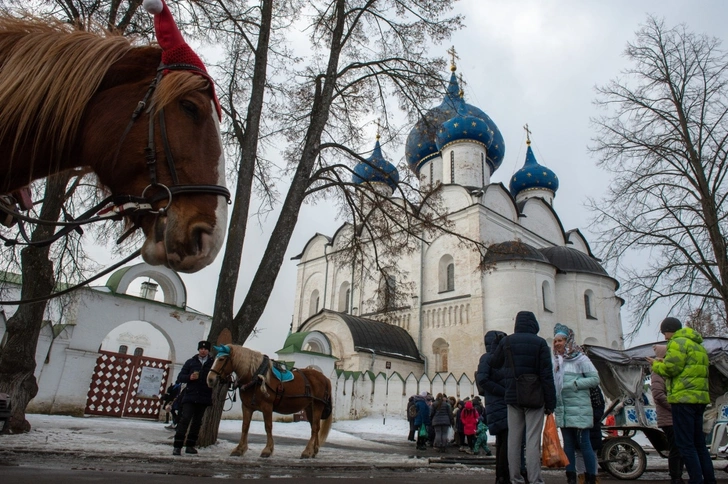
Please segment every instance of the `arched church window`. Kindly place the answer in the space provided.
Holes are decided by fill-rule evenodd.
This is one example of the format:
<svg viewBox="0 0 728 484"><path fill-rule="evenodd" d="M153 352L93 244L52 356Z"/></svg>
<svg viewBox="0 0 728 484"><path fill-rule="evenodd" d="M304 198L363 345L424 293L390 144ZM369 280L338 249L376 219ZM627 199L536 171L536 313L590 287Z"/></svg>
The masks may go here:
<svg viewBox="0 0 728 484"><path fill-rule="evenodd" d="M123 354L127 354L128 352L128 346L126 345L120 345L118 351L118 353Z"/></svg>
<svg viewBox="0 0 728 484"><path fill-rule="evenodd" d="M455 287L455 269L453 257L447 253L440 259L439 266L438 289L440 293L450 291L454 291Z"/></svg>
<svg viewBox="0 0 728 484"><path fill-rule="evenodd" d="M311 316L317 313L319 309L319 292L318 290L314 290L311 294L311 296L309 302L309 316Z"/></svg>
<svg viewBox="0 0 728 484"><path fill-rule="evenodd" d="M433 353L435 357L435 372L448 372L448 367L449 345L443 338L437 338L433 343Z"/></svg>
<svg viewBox="0 0 728 484"><path fill-rule="evenodd" d="M350 285L348 281L341 284L339 291L338 312L349 313L351 290Z"/></svg>
<svg viewBox="0 0 728 484"><path fill-rule="evenodd" d="M548 312L553 312L553 302L550 285L548 281L543 281L542 286L542 291L543 309Z"/></svg>
<svg viewBox="0 0 728 484"><path fill-rule="evenodd" d="M381 306L381 310L389 310L395 308L396 300L396 283L395 279L391 274L383 276L380 284Z"/></svg>
<svg viewBox="0 0 728 484"><path fill-rule="evenodd" d="M455 183L455 154L453 149L450 153L450 157L451 173L450 181L451 183Z"/></svg>
<svg viewBox="0 0 728 484"><path fill-rule="evenodd" d="M140 347L136 347L134 351L134 356L140 357L138 356L143 356L144 350L144 349Z"/></svg>
<svg viewBox="0 0 728 484"><path fill-rule="evenodd" d="M594 304L594 294L592 290L587 290L584 294L584 301L586 317L588 319L597 319Z"/></svg>

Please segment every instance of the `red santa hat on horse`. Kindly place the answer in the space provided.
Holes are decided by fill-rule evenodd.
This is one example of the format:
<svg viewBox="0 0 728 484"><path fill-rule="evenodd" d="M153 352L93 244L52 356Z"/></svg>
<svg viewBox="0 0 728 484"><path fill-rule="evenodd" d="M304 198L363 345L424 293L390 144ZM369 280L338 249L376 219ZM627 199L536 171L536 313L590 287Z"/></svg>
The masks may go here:
<svg viewBox="0 0 728 484"><path fill-rule="evenodd" d="M164 0L143 0L143 6L146 11L154 15L154 24L157 41L163 50L162 57L162 65L174 67L174 70L187 70L203 76L209 80L218 115L221 119L222 113L218 98L215 93L214 83L201 59L185 41L169 9ZM170 70L164 70L165 75Z"/></svg>

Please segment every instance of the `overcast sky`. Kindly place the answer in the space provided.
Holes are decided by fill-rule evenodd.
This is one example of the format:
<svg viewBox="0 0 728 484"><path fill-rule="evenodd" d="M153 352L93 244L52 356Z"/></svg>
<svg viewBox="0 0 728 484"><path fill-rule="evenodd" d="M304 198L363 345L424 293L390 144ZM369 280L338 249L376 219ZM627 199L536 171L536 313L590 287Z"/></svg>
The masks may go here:
<svg viewBox="0 0 728 484"><path fill-rule="evenodd" d="M441 46L433 46L433 55L445 56L450 45L454 45L459 55L458 72L465 78L465 100L487 112L505 137L506 149L505 161L491 179L506 184L514 172L522 166L525 156L525 136L523 125L528 123L537 160L554 171L561 181L553 203L566 231L578 227L591 241L595 238L587 229L591 216L584 205L588 196L599 198L609 183L608 173L598 169L586 149L595 133L588 120L595 115L594 86L605 84L628 65L623 53L627 42L635 39L634 33L650 14L664 18L670 27L684 21L693 32L721 37L725 31L725 20L728 16L728 2L700 0L692 1L620 0L598 1L554 0L461 0L455 10L466 15L466 28L454 33L452 40ZM260 334L245 345L272 355L282 347L292 318L297 262L290 260L316 232L331 236L342 222L328 206L321 205L304 207L271 299L259 324ZM255 220L249 225L235 310L242 302L275 220L274 215L261 225ZM212 266L196 274L182 276L188 288L188 305L211 315L221 257ZM383 149L387 158L397 164L403 162L403 146L384 145ZM636 345L658 339L657 329L650 327L642 331ZM621 314L625 325L631 324L626 305ZM653 319L662 319L663 314L654 314Z"/></svg>

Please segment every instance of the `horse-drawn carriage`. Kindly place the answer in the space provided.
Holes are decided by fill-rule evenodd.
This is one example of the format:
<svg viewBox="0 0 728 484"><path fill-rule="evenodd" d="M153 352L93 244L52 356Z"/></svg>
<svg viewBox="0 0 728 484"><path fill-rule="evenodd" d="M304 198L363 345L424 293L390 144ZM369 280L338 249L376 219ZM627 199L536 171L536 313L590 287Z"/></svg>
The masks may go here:
<svg viewBox="0 0 728 484"><path fill-rule="evenodd" d="M655 356L652 343L624 350L618 350L585 344L584 350L599 372L601 388L610 402L603 416L602 421L612 414L615 418L613 425L603 425L604 440L599 459L600 466L618 479L631 480L639 478L646 469L647 463L645 450L634 438L640 431L660 456L666 459L669 453L667 437L657 426L656 413L648 385L651 366L647 358ZM716 454L719 447L725 444L728 421L728 371L728 338L705 338L703 342L710 360L710 392L712 396L721 396L713 401L706 415L716 414L717 418L711 427L710 440L711 453ZM655 344L667 344L663 341Z"/></svg>

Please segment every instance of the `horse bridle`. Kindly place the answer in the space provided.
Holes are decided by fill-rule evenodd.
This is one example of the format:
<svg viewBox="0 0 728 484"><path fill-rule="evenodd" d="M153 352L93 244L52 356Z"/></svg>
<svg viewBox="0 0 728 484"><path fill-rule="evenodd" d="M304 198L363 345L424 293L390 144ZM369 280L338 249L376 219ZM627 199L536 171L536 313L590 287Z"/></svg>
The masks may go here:
<svg viewBox="0 0 728 484"><path fill-rule="evenodd" d="M229 363L231 363L230 358L228 355L225 362L220 370L216 370L212 367L208 372L217 375L218 379L232 383L232 370L230 373L226 378L222 377L222 373L223 374L225 369Z"/></svg>
<svg viewBox="0 0 728 484"><path fill-rule="evenodd" d="M6 246L23 245L39 247L47 246L73 231L81 231L81 226L98 221L111 220L118 220L125 216L132 220L132 225L116 240L119 244L140 227L139 221L141 216L148 214L164 216L172 203L174 195L197 194L208 194L226 197L226 203L231 204L231 194L225 186L200 184L190 185L180 185L168 138L163 108L158 111L161 139L173 185L168 186L158 182L157 171L157 157L154 136L154 119L148 107L149 101L166 71L190 71L201 74L211 82L206 72L196 66L188 64L160 64L155 76L143 98L137 105L119 141L112 163L116 163L125 139L138 119L145 110L149 113L148 140L144 150L150 181L140 196L126 195L114 195L107 197L78 217L69 221L53 221L43 220L20 214L13 198L6 195L0 196L0 210L19 223L19 231L25 242L0 236ZM31 241L21 222L63 227L48 238L40 241ZM154 209L154 204L166 199L168 203L162 208ZM159 189L155 195L147 195L148 191Z"/></svg>
<svg viewBox="0 0 728 484"><path fill-rule="evenodd" d="M200 184L190 185L180 185L168 138L163 107L158 111L160 131L165 156L173 185L169 186L157 182L157 157L154 136L154 119L147 105L162 78L167 71L191 71L202 75L209 79L206 72L196 66L189 64L178 64L166 65L162 63L157 69L157 73L143 98L138 104L120 140L114 160L115 163L125 138L138 118L145 109L149 112L148 135L148 142L145 151L146 164L149 171L150 184L143 190L140 197L126 196L113 196L114 206L125 207L124 212L130 211L136 216L132 218L135 223L119 239L117 243L121 242L138 227L138 216L146 214L157 214L163 217L172 202L174 195L191 194L209 194L225 197L228 204L232 202L229 190L225 186ZM154 210L152 205L167 198L167 203L165 207ZM161 188L157 194L151 197L147 196L147 190ZM130 216L128 212L123 215Z"/></svg>

